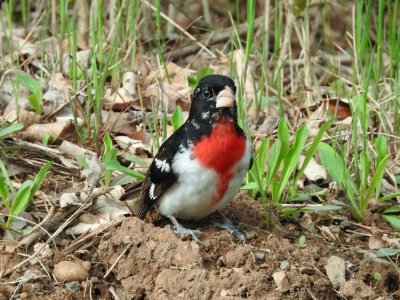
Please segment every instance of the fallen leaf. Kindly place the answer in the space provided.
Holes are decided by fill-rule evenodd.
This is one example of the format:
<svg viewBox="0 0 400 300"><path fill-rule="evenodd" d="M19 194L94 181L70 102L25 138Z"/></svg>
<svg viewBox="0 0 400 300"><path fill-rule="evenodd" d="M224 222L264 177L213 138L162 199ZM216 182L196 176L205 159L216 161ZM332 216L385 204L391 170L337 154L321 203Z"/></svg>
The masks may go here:
<svg viewBox="0 0 400 300"><path fill-rule="evenodd" d="M76 130L74 124L69 121L64 121L62 122L51 123L43 124L34 124L30 126L24 131L21 133L22 137L32 141L41 141L46 135L50 135L53 140L57 140L58 138L65 139L74 139L76 134Z"/></svg>
<svg viewBox="0 0 400 300"><path fill-rule="evenodd" d="M370 236L368 243L369 250L370 249L375 250L377 249L384 248L387 246L387 242L385 241L383 237L383 233L378 232Z"/></svg>
<svg viewBox="0 0 400 300"><path fill-rule="evenodd" d="M111 111L101 110L101 119L103 123L104 130L108 132L116 133L120 133L128 135L133 133L137 130L133 120L130 113L117 112Z"/></svg>
<svg viewBox="0 0 400 300"><path fill-rule="evenodd" d="M322 183L326 181L327 179L327 173L324 167L318 163L317 162L314 158L311 158L311 159L306 167L304 171L304 175L306 176L309 181L316 183ZM305 160L305 156L301 155L299 161L298 168L300 168Z"/></svg>
<svg viewBox="0 0 400 300"><path fill-rule="evenodd" d="M121 149L129 153L136 155L145 154L149 156L150 154L151 156L151 149L150 145L147 145L141 141L132 139L126 136L118 136L114 138L117 143Z"/></svg>
<svg viewBox="0 0 400 300"><path fill-rule="evenodd" d="M108 88L105 93L104 98L103 104L103 108L107 110L120 111L126 110L128 108L133 105L134 102L139 100L139 98L136 98L131 95L125 88L121 87L116 92L112 92L112 89ZM140 103L136 104L140 106Z"/></svg>
<svg viewBox="0 0 400 300"><path fill-rule="evenodd" d="M345 278L345 260L337 256L330 256L327 263L325 266L325 269L328 277L334 289L335 289L339 288L340 284L344 283L346 281Z"/></svg>
<svg viewBox="0 0 400 300"><path fill-rule="evenodd" d="M132 96L136 95L137 93L138 76L133 72L126 72L123 76L123 81L122 86L127 92L129 94Z"/></svg>
<svg viewBox="0 0 400 300"><path fill-rule="evenodd" d="M339 120L343 120L351 116L352 116L350 107L349 102L348 100L340 99L336 98L338 99L331 99L327 100L327 107L330 111L335 117L335 118Z"/></svg>
<svg viewBox="0 0 400 300"><path fill-rule="evenodd" d="M246 66L244 49L240 48L240 49L233 51L233 61L235 65L237 75L241 83L244 94L244 99L249 103L255 100L256 96L257 86L256 82L253 77L253 64L248 62Z"/></svg>

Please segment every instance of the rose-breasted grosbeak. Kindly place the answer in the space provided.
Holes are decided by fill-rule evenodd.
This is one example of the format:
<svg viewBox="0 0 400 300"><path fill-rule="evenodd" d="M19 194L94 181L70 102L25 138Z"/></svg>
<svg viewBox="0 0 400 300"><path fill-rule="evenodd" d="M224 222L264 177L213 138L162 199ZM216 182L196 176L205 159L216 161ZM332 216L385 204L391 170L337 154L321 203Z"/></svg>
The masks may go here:
<svg viewBox="0 0 400 300"><path fill-rule="evenodd" d="M192 103L187 121L163 143L149 168L141 189L138 216L143 219L147 211L152 205L156 205L160 213L172 221L176 233L190 233L194 239L198 241L198 231L187 229L181 226L176 219L195 220L203 218L218 210L222 209L238 192L244 177L251 165L251 146L237 122L236 87L233 81L228 77L220 75L210 75L201 79L192 96ZM133 187L127 189L121 200L131 199L137 192L137 188Z"/></svg>

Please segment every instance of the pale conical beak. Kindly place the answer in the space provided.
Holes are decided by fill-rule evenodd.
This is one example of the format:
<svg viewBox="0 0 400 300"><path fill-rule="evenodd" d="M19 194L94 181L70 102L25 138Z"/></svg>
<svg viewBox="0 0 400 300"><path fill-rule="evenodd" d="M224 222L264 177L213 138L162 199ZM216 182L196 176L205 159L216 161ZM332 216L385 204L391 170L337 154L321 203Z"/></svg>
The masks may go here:
<svg viewBox="0 0 400 300"><path fill-rule="evenodd" d="M234 106L236 99L235 95L233 91L230 87L226 86L222 91L220 91L216 98L216 108L231 108Z"/></svg>

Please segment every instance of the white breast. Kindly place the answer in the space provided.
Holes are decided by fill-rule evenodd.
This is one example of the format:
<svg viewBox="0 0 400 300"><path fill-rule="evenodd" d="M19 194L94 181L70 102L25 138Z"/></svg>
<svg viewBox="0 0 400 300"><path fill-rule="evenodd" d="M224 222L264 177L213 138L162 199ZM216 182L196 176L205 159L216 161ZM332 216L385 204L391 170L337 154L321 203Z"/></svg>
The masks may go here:
<svg viewBox="0 0 400 300"><path fill-rule="evenodd" d="M177 218L189 220L194 220L203 218L217 210L222 209L238 192L244 177L247 173L251 157L251 146L247 141L245 155L233 168L234 175L222 199L216 203L212 201L218 182L218 174L214 171L203 167L195 160L191 158L191 151L186 151L183 153L178 153L173 162L172 167L173 171L179 170L177 182L172 185L157 202L158 209L161 214L165 216L173 216Z"/></svg>

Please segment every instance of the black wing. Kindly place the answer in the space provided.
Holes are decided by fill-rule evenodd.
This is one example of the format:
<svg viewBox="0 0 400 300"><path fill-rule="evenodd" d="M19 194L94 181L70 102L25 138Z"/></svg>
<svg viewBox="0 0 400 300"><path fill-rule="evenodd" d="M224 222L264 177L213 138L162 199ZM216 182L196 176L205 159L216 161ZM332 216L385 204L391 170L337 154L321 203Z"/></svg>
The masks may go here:
<svg viewBox="0 0 400 300"><path fill-rule="evenodd" d="M173 159L179 146L176 148L172 145L166 141L161 147L150 166L141 190L141 195L140 204L138 210L138 214L139 218L144 218L148 210L176 180L177 178L173 171L172 166Z"/></svg>
<svg viewBox="0 0 400 300"><path fill-rule="evenodd" d="M121 198L121 200L126 200L138 195L140 190L140 202L138 210L138 217L143 219L145 216L149 208L156 203L159 198L168 190L177 179L177 176L174 172L172 165L173 159L180 149L180 147L188 148L188 143L190 142L190 138L187 133L191 132L188 123L186 123L182 126L163 143L150 166L147 172L145 179L143 183L137 183L132 185L126 189L125 193Z"/></svg>

